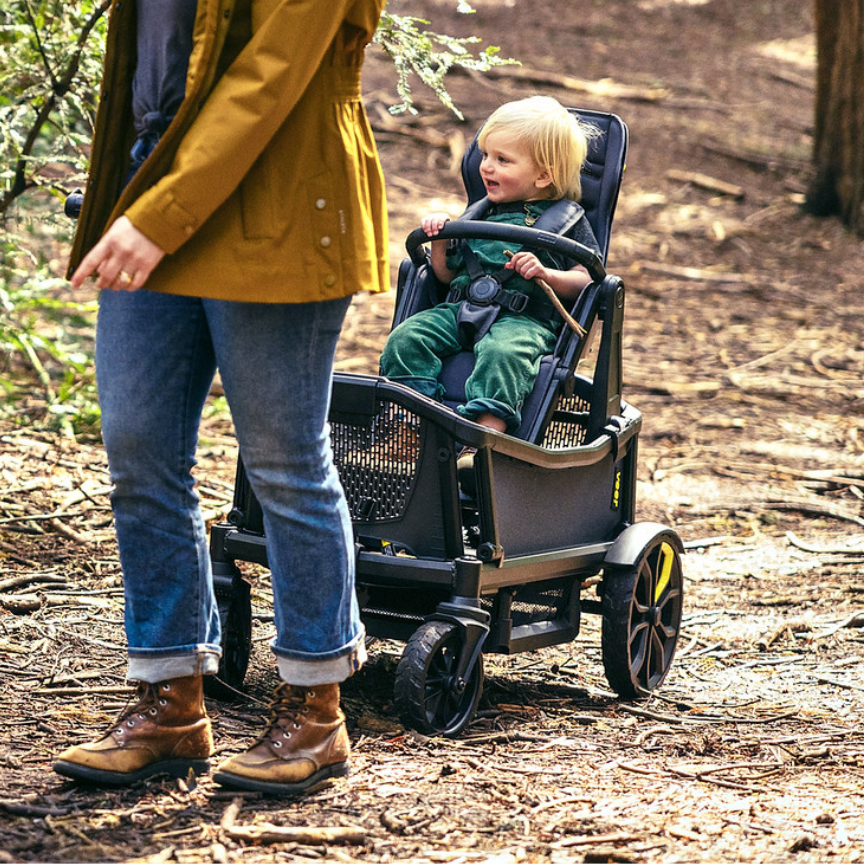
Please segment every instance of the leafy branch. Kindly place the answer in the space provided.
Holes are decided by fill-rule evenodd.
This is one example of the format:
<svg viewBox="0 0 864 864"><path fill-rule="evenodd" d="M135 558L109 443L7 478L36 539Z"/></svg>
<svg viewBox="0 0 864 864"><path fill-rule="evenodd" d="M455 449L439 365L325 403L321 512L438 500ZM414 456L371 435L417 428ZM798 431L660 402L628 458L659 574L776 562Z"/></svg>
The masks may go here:
<svg viewBox="0 0 864 864"><path fill-rule="evenodd" d="M471 49L482 41L477 37L456 37L420 29L431 22L418 17L394 15L384 10L374 40L390 57L397 71L396 89L400 102L390 108L391 113L417 113L410 84L411 75L416 75L422 83L434 91L442 103L462 120L462 115L446 88L445 77L453 67L483 72L495 66L515 64L519 61L498 57L499 47L488 46L475 55ZM460 0L457 10L468 15L474 11L469 4Z"/></svg>
<svg viewBox="0 0 864 864"><path fill-rule="evenodd" d="M87 106L72 90L89 52L91 35L110 4L110 0L80 4L76 16L42 3L35 8L31 0L15 0L5 12L0 45L0 92L7 94L0 104L0 149L5 163L11 165L0 176L3 181L3 192L0 196L0 219L6 214L14 201L27 190L45 182L34 168L37 148L51 142L47 156L61 162L73 161L80 152L74 130L75 123L88 120ZM90 79L82 89L86 91L92 83L92 73L83 78ZM56 134L52 136L45 130L49 125ZM37 65L42 67L44 74L38 74Z"/></svg>

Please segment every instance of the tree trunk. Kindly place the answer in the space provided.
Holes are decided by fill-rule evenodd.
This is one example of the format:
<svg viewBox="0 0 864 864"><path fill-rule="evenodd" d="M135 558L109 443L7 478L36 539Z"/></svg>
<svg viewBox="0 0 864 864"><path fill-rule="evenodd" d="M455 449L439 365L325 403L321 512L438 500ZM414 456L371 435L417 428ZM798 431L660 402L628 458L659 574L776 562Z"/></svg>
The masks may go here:
<svg viewBox="0 0 864 864"><path fill-rule="evenodd" d="M808 211L817 215L839 215L844 223L857 232L864 235L864 0L815 0L815 15L817 50L817 68L814 143L814 175L807 193L805 206Z"/></svg>

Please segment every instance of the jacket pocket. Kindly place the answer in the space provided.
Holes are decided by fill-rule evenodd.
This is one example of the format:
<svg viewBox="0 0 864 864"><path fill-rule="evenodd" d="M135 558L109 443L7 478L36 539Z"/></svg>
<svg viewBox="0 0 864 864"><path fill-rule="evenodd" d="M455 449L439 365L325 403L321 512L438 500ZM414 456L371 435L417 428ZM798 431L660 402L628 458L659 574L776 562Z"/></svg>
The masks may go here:
<svg viewBox="0 0 864 864"><path fill-rule="evenodd" d="M276 225L273 176L271 169L271 155L266 149L252 166L240 185L242 222L244 237L249 240L270 239L276 236Z"/></svg>

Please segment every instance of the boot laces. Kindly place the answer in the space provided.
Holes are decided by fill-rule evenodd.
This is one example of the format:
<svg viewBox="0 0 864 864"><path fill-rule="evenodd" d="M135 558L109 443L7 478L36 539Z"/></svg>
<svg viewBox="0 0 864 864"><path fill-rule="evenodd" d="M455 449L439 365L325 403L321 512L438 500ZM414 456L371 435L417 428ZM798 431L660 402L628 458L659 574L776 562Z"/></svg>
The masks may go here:
<svg viewBox="0 0 864 864"><path fill-rule="evenodd" d="M269 707L269 714L267 724L258 741L269 740L270 744L278 748L282 747L284 739L290 739L293 730L299 730L301 726L300 717L308 713L306 702L307 696L314 696L314 691L282 682L276 689Z"/></svg>
<svg viewBox="0 0 864 864"><path fill-rule="evenodd" d="M138 682L136 690L137 701L123 709L115 721L112 732L117 735L123 735L127 728L133 728L140 721L158 717L160 707L168 705L167 699L160 694L160 690L169 691L171 686L164 684L158 684L146 682Z"/></svg>

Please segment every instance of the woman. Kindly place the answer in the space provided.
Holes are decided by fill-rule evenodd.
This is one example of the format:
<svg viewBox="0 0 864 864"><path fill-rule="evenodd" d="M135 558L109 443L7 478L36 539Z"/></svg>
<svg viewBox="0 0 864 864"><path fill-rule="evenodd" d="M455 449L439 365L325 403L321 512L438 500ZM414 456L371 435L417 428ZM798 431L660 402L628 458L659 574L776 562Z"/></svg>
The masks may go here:
<svg viewBox="0 0 864 864"><path fill-rule="evenodd" d="M386 214L380 165L359 95L363 52L374 33L384 0L115 0L112 6L89 181L69 267L74 288L93 276L100 293L96 359L105 444L114 484L112 503L125 584L129 679L138 682L139 700L99 740L64 751L54 768L64 776L122 786L156 774L207 770L213 740L202 697L202 676L218 669L220 634L205 534L191 475L200 413L218 367L250 481L263 510L274 593L276 636L272 645L280 678L265 731L250 749L222 763L214 778L226 786L292 795L348 770L348 742L338 685L365 661L362 629L354 595L353 544L348 510L331 458L327 422L333 354L352 292L387 290Z"/></svg>

